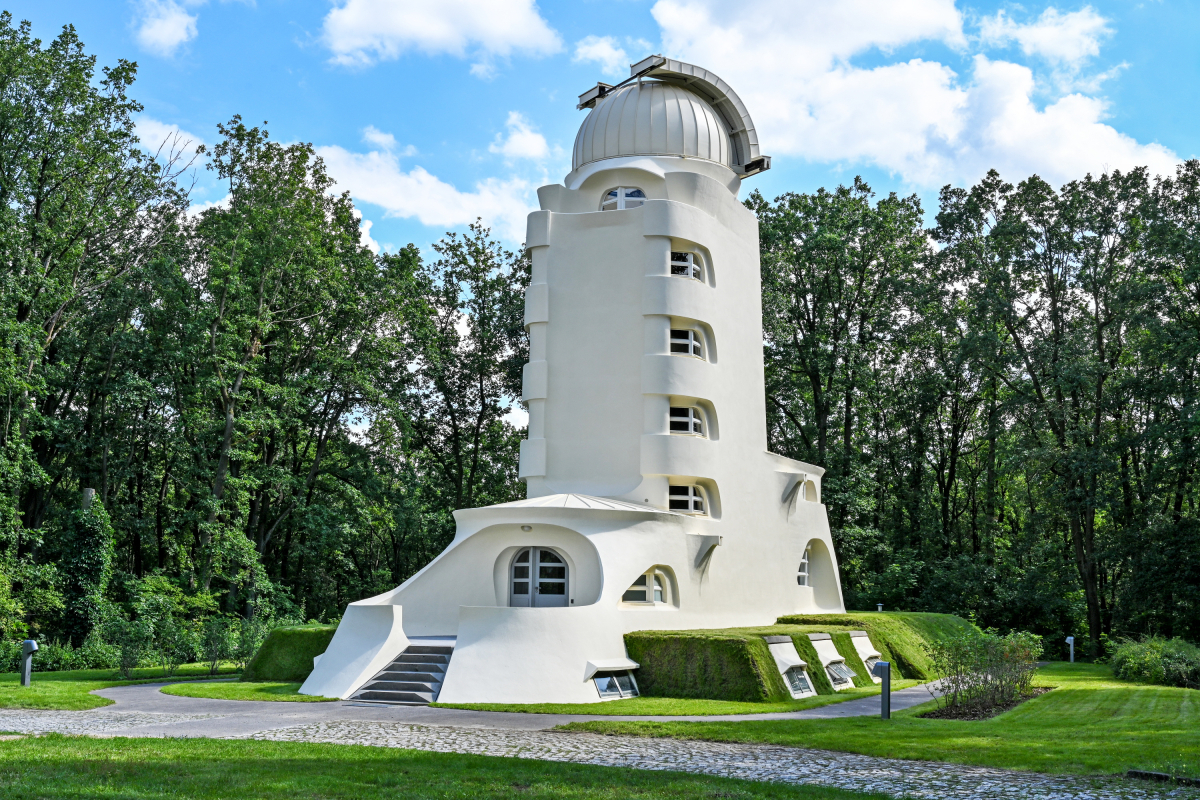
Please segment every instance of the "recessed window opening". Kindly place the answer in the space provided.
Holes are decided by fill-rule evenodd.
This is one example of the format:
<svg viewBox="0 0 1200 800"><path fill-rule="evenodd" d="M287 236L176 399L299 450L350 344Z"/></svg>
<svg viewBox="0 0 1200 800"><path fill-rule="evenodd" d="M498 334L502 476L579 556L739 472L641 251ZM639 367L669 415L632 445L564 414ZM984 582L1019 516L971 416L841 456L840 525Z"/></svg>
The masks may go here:
<svg viewBox="0 0 1200 800"><path fill-rule="evenodd" d="M865 664L867 668L869 674L874 674L874 670L875 666L881 659L876 656L871 656L865 659Z"/></svg>
<svg viewBox="0 0 1200 800"><path fill-rule="evenodd" d="M672 275L692 278L696 280L702 280L702 268L699 258L693 253L688 252L672 251L670 266Z"/></svg>
<svg viewBox="0 0 1200 800"><path fill-rule="evenodd" d="M855 672L842 661L835 661L826 666L826 671L832 683L836 686L842 686L848 684L852 684Z"/></svg>
<svg viewBox="0 0 1200 800"><path fill-rule="evenodd" d="M594 675L593 680L600 697L605 700L626 698L639 696L639 691L632 671L623 671L621 672L599 672Z"/></svg>
<svg viewBox="0 0 1200 800"><path fill-rule="evenodd" d="M605 211L631 209L642 206L647 198L641 189L630 187L619 187L609 191L605 196L601 205L601 210Z"/></svg>
<svg viewBox="0 0 1200 800"><path fill-rule="evenodd" d="M670 407L669 420L669 431L673 434L682 434L704 436L704 431L703 417L699 409L692 407Z"/></svg>
<svg viewBox="0 0 1200 800"><path fill-rule="evenodd" d="M680 511L687 513L700 514L705 514L705 504L703 491L700 487L693 485L685 486L669 486L669 510Z"/></svg>
<svg viewBox="0 0 1200 800"><path fill-rule="evenodd" d="M652 569L639 576L622 596L622 602L631 603L658 604L670 603L670 582L666 574L658 569Z"/></svg>
<svg viewBox="0 0 1200 800"><path fill-rule="evenodd" d="M689 329L670 329L670 354L693 356L699 358L703 358L702 338L699 332Z"/></svg>
<svg viewBox="0 0 1200 800"><path fill-rule="evenodd" d="M797 698L808 694L812 694L813 690L810 683L804 668L800 666L792 666L784 672L785 679L793 696Z"/></svg>
<svg viewBox="0 0 1200 800"><path fill-rule="evenodd" d="M806 547L797 574L797 584L801 586L809 586L809 565L810 561L811 547Z"/></svg>

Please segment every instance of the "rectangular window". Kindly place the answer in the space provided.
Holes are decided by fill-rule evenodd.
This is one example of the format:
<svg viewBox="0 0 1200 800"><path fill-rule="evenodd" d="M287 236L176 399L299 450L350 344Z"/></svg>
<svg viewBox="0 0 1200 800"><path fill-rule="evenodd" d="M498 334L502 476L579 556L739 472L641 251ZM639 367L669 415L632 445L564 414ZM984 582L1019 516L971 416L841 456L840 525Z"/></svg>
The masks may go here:
<svg viewBox="0 0 1200 800"><path fill-rule="evenodd" d="M697 280L701 280L701 268L697 258L691 253L686 252L672 251L670 264L671 274L684 277L689 277Z"/></svg>
<svg viewBox="0 0 1200 800"><path fill-rule="evenodd" d="M812 688L802 667L791 667L785 673L791 692L795 696L812 693Z"/></svg>
<svg viewBox="0 0 1200 800"><path fill-rule="evenodd" d="M617 699L639 696L639 690L631 672L626 671L613 673L598 673L592 678L602 699Z"/></svg>
<svg viewBox="0 0 1200 800"><path fill-rule="evenodd" d="M703 351L700 337L697 332L689 329L670 329L670 352L674 354L687 355L698 357L703 357Z"/></svg>
<svg viewBox="0 0 1200 800"><path fill-rule="evenodd" d="M704 513L704 507L703 496L698 486L669 486L669 509L693 513Z"/></svg>
<svg viewBox="0 0 1200 800"><path fill-rule="evenodd" d="M669 414L669 432L674 433L680 433L698 435L703 435L703 424L699 409L688 407L671 407Z"/></svg>
<svg viewBox="0 0 1200 800"><path fill-rule="evenodd" d="M630 589L626 590L622 596L622 601L627 602L646 602L647 598L647 576L643 574L636 579Z"/></svg>

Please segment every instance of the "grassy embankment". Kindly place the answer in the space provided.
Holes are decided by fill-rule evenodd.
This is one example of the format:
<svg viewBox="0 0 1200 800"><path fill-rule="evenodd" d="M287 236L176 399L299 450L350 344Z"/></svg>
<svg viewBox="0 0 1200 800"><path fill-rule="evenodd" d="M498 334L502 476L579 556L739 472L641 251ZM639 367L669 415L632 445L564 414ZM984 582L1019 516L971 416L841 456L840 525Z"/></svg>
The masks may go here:
<svg viewBox="0 0 1200 800"><path fill-rule="evenodd" d="M736 798L742 800L883 800L884 795L854 793L821 787L798 787L698 775L539 761L529 759L473 756L345 745L190 739L96 739L81 737L45 736L0 742L0 800L37 797L49 800L104 796L132 800L157 800L163 798L293 800L298 797L334 800L380 800L400 797L475 800L510 797L581 800L620 800L658 798Z"/></svg>
<svg viewBox="0 0 1200 800"><path fill-rule="evenodd" d="M135 680L123 680L115 670L109 669L33 673L31 687L20 686L18 673L0 673L0 707L40 709L83 710L111 705L113 701L89 693L95 690L126 685L210 678L208 664L190 664L181 666L171 678L165 678L161 668L151 667L134 669ZM231 664L219 670L219 674L235 674Z"/></svg>
<svg viewBox="0 0 1200 800"><path fill-rule="evenodd" d="M889 722L872 717L821 720L717 722L635 722L601 721L572 724L565 727L603 733L734 742L751 742L826 749L906 759L931 760L1053 773L1110 774L1136 769L1165 772L1179 776L1200 777L1200 690L1132 684L1114 679L1107 667L1100 665L1055 663L1039 670L1034 684L1055 689L990 720L978 721L921 719L918 715L931 705L897 712Z"/></svg>

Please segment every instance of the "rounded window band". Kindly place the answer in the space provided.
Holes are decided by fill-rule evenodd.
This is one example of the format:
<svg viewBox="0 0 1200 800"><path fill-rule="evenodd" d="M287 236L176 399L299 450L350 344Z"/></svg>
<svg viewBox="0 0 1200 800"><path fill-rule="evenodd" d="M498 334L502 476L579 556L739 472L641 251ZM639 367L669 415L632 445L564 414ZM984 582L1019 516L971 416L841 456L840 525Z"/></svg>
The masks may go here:
<svg viewBox="0 0 1200 800"><path fill-rule="evenodd" d="M703 348L701 335L697 331L690 329L670 329L670 353L674 355L685 355L703 359Z"/></svg>
<svg viewBox="0 0 1200 800"><path fill-rule="evenodd" d="M695 514L705 514L705 501L703 491L700 487L693 485L685 486L670 486L668 500L669 510Z"/></svg>
<svg viewBox="0 0 1200 800"><path fill-rule="evenodd" d="M601 203L601 211L624 210L642 206L647 198L642 189L631 187L617 187L606 193Z"/></svg>
<svg viewBox="0 0 1200 800"><path fill-rule="evenodd" d="M671 251L670 269L672 276L686 277L702 281L702 268L700 260L693 252Z"/></svg>

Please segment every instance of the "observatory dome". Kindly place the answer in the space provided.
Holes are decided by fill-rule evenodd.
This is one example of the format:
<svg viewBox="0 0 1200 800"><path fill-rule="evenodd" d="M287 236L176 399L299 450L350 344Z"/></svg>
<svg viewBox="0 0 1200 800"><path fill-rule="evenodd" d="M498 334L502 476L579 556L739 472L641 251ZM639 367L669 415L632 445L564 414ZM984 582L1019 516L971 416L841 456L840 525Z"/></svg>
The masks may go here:
<svg viewBox="0 0 1200 800"><path fill-rule="evenodd" d="M682 156L705 159L733 168L733 156L729 131L710 103L699 95L679 85L644 79L616 89L598 100L578 132L573 151L572 169L605 159L624 156L651 155Z"/></svg>

